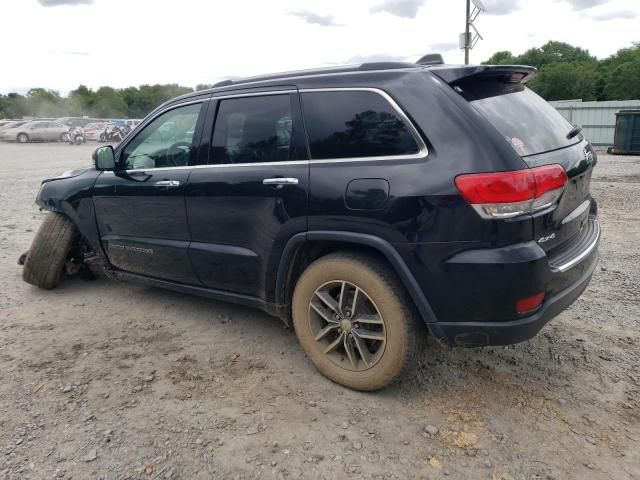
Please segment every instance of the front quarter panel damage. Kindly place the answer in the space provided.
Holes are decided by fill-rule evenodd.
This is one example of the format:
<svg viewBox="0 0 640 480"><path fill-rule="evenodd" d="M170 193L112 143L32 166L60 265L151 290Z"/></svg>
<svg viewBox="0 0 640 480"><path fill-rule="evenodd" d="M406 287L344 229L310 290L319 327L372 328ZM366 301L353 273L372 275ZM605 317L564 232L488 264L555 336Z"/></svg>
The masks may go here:
<svg viewBox="0 0 640 480"><path fill-rule="evenodd" d="M44 180L36 197L36 203L41 209L64 214L72 220L81 234L94 250L105 260L104 253L101 248L96 222L92 196L94 184L100 172L94 169L84 169L65 172L67 175Z"/></svg>

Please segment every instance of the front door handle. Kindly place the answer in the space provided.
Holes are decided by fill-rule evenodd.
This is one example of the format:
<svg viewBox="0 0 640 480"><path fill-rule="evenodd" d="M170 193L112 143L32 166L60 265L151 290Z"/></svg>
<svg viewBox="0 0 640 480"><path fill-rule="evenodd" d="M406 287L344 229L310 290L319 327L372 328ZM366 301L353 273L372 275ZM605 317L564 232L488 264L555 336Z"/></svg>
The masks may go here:
<svg viewBox="0 0 640 480"><path fill-rule="evenodd" d="M175 180L161 180L163 181L159 181L155 182L154 186L158 187L171 188L179 187L180 183L179 181Z"/></svg>
<svg viewBox="0 0 640 480"><path fill-rule="evenodd" d="M264 185L276 186L293 185L298 185L298 178L289 178L277 177L275 178L268 178L263 180Z"/></svg>

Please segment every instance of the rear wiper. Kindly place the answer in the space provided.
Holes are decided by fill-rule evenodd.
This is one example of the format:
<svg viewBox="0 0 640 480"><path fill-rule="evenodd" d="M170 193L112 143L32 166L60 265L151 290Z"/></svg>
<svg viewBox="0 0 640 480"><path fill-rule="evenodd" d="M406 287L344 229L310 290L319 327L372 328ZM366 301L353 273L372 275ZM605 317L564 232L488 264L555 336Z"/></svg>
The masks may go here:
<svg viewBox="0 0 640 480"><path fill-rule="evenodd" d="M582 126L578 125L576 125L567 133L566 138L570 140L571 139L578 135L581 131L582 130Z"/></svg>

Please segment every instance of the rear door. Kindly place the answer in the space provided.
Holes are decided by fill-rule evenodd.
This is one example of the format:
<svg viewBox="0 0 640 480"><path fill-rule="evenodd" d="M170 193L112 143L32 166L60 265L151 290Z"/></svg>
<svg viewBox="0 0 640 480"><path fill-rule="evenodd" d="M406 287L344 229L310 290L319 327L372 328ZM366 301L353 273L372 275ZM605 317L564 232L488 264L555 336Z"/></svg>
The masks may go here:
<svg viewBox="0 0 640 480"><path fill-rule="evenodd" d="M111 264L124 271L187 284L199 284L192 267L188 253L190 236L185 207L184 195L205 116L207 100L199 101L171 107L160 113L135 135L126 141L116 152L121 169L115 172L102 172L98 178L94 188L94 202L97 221L102 243ZM174 128L169 136L161 134L169 122Z"/></svg>
<svg viewBox="0 0 640 480"><path fill-rule="evenodd" d="M47 140L47 122L36 122L29 126L28 134L30 140L40 141Z"/></svg>
<svg viewBox="0 0 640 480"><path fill-rule="evenodd" d="M580 134L568 135L574 127L548 103L532 91L519 83L505 83L492 79L484 81L461 82L458 86L474 108L482 114L499 131L518 153L530 168L558 163L567 172L568 182L556 208L540 211L533 216L534 228L534 238L545 251L549 250L575 237L581 232L587 221L591 210L595 208L590 195L590 184L592 172L596 162L596 154L592 147Z"/></svg>
<svg viewBox="0 0 640 480"><path fill-rule="evenodd" d="M300 117L298 94L294 87L275 91L240 93L213 98L205 131L214 124L212 137L203 140L201 163L191 174L186 192L187 213L192 239L190 254L197 276L203 284L214 289L242 294L263 299L267 298L267 290L275 284L275 278L268 279L268 274L278 262L286 241L294 234L307 230L307 200L309 168Z"/></svg>

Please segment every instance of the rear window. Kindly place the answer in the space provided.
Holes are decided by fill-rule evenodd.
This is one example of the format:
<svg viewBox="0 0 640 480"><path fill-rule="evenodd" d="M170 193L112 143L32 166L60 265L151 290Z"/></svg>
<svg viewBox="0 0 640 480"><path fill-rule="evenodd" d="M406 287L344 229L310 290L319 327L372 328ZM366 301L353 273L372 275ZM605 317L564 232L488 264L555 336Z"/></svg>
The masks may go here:
<svg viewBox="0 0 640 480"><path fill-rule="evenodd" d="M419 150L417 143L407 126L386 99L377 93L366 91L319 91L302 94L304 118L312 159L332 159L407 155L416 154Z"/></svg>
<svg viewBox="0 0 640 480"><path fill-rule="evenodd" d="M532 155L562 148L575 144L582 140L581 134L569 140L565 137L573 127L569 122L548 103L534 92L520 84L503 84L495 82L479 82L469 85L461 85L462 94L507 140L521 156Z"/></svg>

